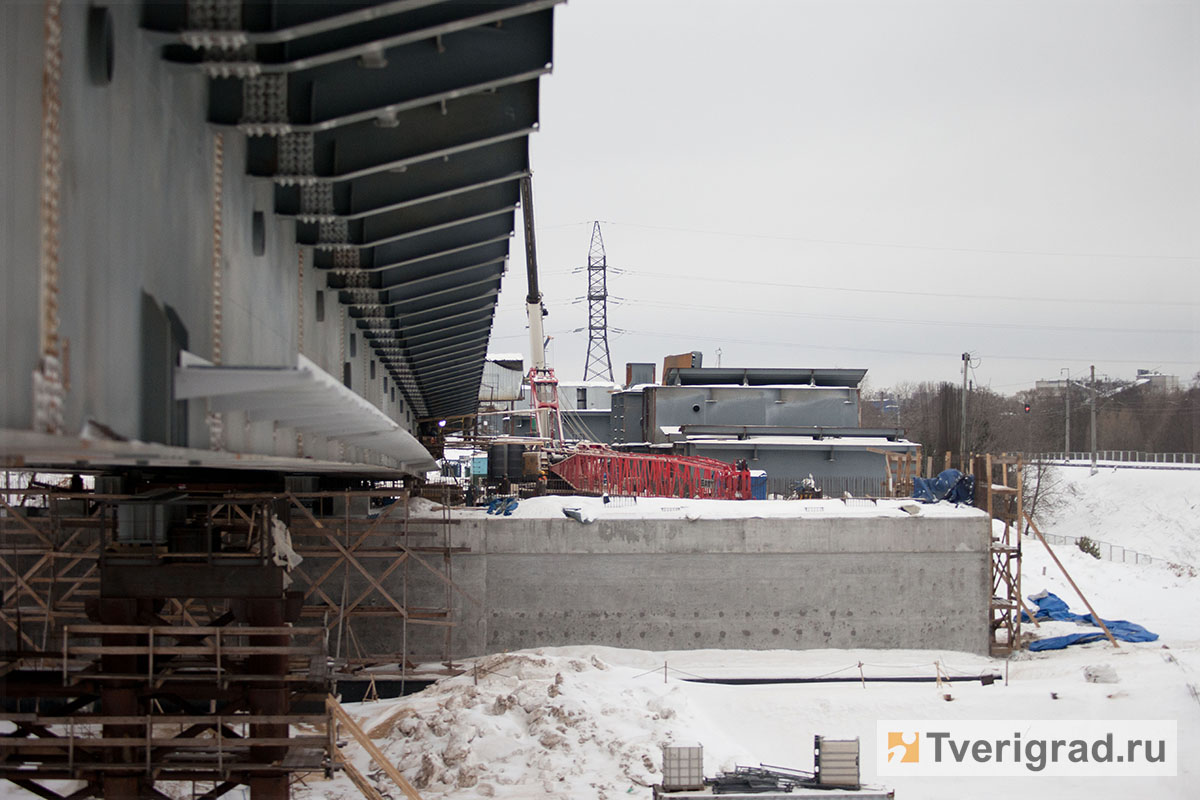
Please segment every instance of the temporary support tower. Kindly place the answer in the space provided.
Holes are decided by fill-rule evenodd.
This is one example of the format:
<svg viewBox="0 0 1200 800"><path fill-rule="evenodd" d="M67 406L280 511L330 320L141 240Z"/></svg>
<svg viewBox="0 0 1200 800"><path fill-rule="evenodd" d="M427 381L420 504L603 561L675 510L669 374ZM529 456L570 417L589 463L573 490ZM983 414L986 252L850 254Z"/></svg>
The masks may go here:
<svg viewBox="0 0 1200 800"><path fill-rule="evenodd" d="M158 796L155 783L193 781L214 787L202 796L213 798L248 785L250 798L283 799L294 776L342 766L327 715L310 701L326 695L332 681L374 667L372 675L407 674L408 658L449 661L455 595L479 604L452 581L451 556L466 550L449 544L449 517L409 520L403 489L309 491L223 489L207 479L136 491L117 490L118 481L105 476L103 490L56 489L43 483L9 487L11 472L0 489L0 662L7 696L23 699L0 712L13 731L0 740L0 777L43 797L58 797L43 781L84 781L72 797L124 798ZM382 624L401 638L399 651L371 652ZM431 588L410 590L409 566ZM372 500L385 502L374 516L366 515Z"/></svg>

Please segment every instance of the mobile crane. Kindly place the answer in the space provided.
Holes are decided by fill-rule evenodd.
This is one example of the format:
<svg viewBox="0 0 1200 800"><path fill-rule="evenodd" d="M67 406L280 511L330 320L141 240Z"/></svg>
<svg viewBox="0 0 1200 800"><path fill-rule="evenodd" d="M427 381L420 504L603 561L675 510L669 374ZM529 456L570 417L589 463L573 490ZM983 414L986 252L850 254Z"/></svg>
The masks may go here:
<svg viewBox="0 0 1200 800"><path fill-rule="evenodd" d="M558 398L558 381L546 358L543 319L545 315L538 279L531 176L521 178L520 186L524 225L528 289L526 304L530 335L531 367L528 374L535 436L548 442L541 448L539 472L552 471L576 490L597 494L612 490L625 494L648 496L707 497L726 499L747 499L751 497L749 472L744 463L733 465L707 458L672 455L622 453L602 445L570 447L565 444Z"/></svg>
<svg viewBox="0 0 1200 800"><path fill-rule="evenodd" d="M546 313L542 300L538 279L531 176L527 175L521 179L520 187L524 224L528 291L526 299L526 308L530 334L531 366L528 377L534 414L535 435L561 444L563 440L562 426L558 400L558 382L554 372L547 364L543 320Z"/></svg>

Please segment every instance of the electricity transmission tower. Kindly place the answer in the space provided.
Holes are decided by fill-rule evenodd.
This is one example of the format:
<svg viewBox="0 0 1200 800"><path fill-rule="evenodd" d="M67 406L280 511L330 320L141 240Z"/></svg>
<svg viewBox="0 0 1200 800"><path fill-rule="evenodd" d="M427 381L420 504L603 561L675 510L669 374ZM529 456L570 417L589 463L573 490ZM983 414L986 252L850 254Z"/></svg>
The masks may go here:
<svg viewBox="0 0 1200 800"><path fill-rule="evenodd" d="M583 379L601 378L613 382L613 374L607 336L607 310L606 259L599 221L595 221L588 256L588 297L589 317L588 323L589 341Z"/></svg>

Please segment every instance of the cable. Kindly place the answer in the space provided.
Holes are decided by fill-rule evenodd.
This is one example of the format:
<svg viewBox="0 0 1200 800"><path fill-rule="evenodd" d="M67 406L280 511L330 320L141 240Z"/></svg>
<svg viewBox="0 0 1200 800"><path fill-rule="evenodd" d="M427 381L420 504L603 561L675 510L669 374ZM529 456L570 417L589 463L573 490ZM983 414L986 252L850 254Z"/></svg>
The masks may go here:
<svg viewBox="0 0 1200 800"><path fill-rule="evenodd" d="M627 334L669 339L685 339L689 341L708 341L726 344L732 343L785 348L793 352L797 349L795 342L776 339L767 340L740 339L723 336L706 336L677 331L673 332L620 329L611 329ZM842 347L804 343L805 350L872 353L891 355L909 355L956 359L960 358L961 352L946 352L918 351L882 348ZM1007 361L1040 361L1056 363L1087 360L1076 356L1033 356L988 354L991 359ZM1103 362L1113 364L1144 364L1147 359L1127 359L1105 358ZM1191 365L1196 362L1185 360L1156 359L1157 363ZM520 338L526 334L509 334L492 336L492 340ZM560 335L570 331L558 331L553 335Z"/></svg>
<svg viewBox="0 0 1200 800"><path fill-rule="evenodd" d="M925 245L829 239L779 234L770 234L694 229L670 226L616 222L607 222L605 224L651 230L661 230L693 234L703 234L739 238L793 241L844 246L973 253L1008 255L1085 258L1132 259L1191 261L1200 261L1199 256L1141 254L1087 253L1055 251L1018 250Z"/></svg>
<svg viewBox="0 0 1200 800"><path fill-rule="evenodd" d="M1072 326L974 322L963 322L932 320L910 320L891 318L817 314L805 312L779 311L723 306L712 306L678 303L664 303L624 298L619 298L618 305L629 304L645 307L698 310L737 314L752 314L758 316L777 316L844 321L951 327L970 327L1021 330L1041 330L1071 332L1084 331L1122 334L1127 333L1138 333L1160 335L1193 335L1195 331L1172 329L1117 329L1110 326L1102 327Z"/></svg>
<svg viewBox="0 0 1200 800"><path fill-rule="evenodd" d="M852 287L823 286L806 284L707 277L692 275L686 276L648 271L611 268L614 272L636 276L669 279L675 281L700 281L801 289L813 291L829 291L896 296L912 296L924 298L938 297L979 300L1000 300L1026 303L1039 302L1116 305L1131 305L1159 307L1170 306L1197 307L1200 303L1193 301L1156 300L1152 301L1116 300L1064 297L991 295L890 289L876 289Z"/></svg>

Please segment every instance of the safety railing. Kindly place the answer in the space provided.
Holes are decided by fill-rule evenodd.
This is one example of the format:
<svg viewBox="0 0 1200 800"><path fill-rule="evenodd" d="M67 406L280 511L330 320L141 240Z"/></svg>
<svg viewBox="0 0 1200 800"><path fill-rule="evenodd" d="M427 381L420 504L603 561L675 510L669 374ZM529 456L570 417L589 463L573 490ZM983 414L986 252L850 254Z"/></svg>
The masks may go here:
<svg viewBox="0 0 1200 800"><path fill-rule="evenodd" d="M1158 556L1153 556L1124 546L1085 537L1095 545L1101 559L1120 563L1146 565L1150 564L1194 570L1195 568L1191 565ZM1050 544L1078 547L1079 543L1083 537L1077 537L1065 536L1044 532L1043 536Z"/></svg>
<svg viewBox="0 0 1200 800"><path fill-rule="evenodd" d="M1098 450L1096 456L1097 462L1114 462L1118 464L1157 466L1200 467L1200 453L1184 452L1154 452L1119 450ZM1060 451L1033 454L1026 460L1033 461L1039 460L1053 462L1091 462L1092 456L1091 451L1079 451L1065 452Z"/></svg>

